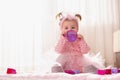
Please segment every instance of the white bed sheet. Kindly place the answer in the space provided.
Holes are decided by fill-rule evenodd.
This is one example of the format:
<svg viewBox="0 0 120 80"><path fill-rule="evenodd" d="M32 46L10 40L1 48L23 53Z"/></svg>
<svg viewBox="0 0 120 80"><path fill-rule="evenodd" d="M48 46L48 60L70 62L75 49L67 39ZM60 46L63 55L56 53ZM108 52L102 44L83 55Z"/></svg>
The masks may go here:
<svg viewBox="0 0 120 80"><path fill-rule="evenodd" d="M101 75L86 73L84 73L73 75L68 74L64 73L49 73L45 74L35 73L37 74L33 73L35 74L31 73L27 73L29 74L8 74L10 75L4 74L0 74L0 80L120 80L120 72L119 74L105 75Z"/></svg>

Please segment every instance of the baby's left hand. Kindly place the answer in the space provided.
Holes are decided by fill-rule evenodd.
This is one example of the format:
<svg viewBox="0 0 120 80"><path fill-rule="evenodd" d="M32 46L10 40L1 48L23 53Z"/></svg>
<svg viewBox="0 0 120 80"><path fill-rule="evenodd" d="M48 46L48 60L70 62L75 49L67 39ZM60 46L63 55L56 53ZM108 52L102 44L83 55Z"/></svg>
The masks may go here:
<svg viewBox="0 0 120 80"><path fill-rule="evenodd" d="M80 34L76 35L78 36L78 39L84 39L84 37Z"/></svg>

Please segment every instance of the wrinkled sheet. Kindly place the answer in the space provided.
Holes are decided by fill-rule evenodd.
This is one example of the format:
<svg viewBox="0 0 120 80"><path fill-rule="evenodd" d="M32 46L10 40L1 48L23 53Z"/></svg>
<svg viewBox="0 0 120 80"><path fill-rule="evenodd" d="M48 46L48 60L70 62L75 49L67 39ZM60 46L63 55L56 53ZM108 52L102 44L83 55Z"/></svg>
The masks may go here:
<svg viewBox="0 0 120 80"><path fill-rule="evenodd" d="M120 80L120 73L118 74L104 75L100 75L88 73L84 73L73 75L68 74L64 73L48 73L44 74L38 73L27 73L25 74L8 74L10 75L4 74L0 74L0 80Z"/></svg>

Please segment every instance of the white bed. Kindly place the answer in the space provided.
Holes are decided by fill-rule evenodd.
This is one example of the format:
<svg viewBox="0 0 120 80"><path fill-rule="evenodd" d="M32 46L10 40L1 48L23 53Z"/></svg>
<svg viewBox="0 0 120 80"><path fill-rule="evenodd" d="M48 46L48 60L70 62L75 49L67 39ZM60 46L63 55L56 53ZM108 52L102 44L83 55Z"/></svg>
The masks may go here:
<svg viewBox="0 0 120 80"><path fill-rule="evenodd" d="M16 74L6 74L0 73L0 80L120 80L120 73L116 74L108 75L100 75L89 73L82 73L73 75L65 73L51 73L51 68L54 64L56 62L54 62L57 55L53 56L53 52L55 54L53 51L53 49L50 53L50 50L48 53L50 54L45 55L45 58L44 56L42 60L41 58L41 64L42 62L41 66L37 66L40 68L37 70L35 71L37 72L25 73L20 70L20 71L17 69L16 69L18 73ZM0 71L2 72L5 72L7 70L6 69L7 68L3 69L4 70L5 70L5 71ZM1 70L2 70L2 69L1 67Z"/></svg>
<svg viewBox="0 0 120 80"><path fill-rule="evenodd" d="M25 74L8 74L10 75L6 74L0 74L0 80L120 80L120 72L119 74L105 75L100 75L87 73L83 73L74 75L72 75L64 73L46 73L48 74L34 73L35 74L31 73L27 73Z"/></svg>

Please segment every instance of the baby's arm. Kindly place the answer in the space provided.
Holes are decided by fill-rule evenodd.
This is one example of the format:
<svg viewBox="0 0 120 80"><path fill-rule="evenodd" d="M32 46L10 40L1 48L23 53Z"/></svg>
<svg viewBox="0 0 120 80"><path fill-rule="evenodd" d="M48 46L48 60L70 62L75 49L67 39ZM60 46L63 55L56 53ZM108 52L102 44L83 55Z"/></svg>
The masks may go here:
<svg viewBox="0 0 120 80"><path fill-rule="evenodd" d="M78 39L80 39L79 46L80 46L80 50L82 54L89 53L87 52L91 49L90 48L85 41L82 35L80 33L78 36Z"/></svg>
<svg viewBox="0 0 120 80"><path fill-rule="evenodd" d="M57 44L55 48L55 51L62 54L63 53L64 53L66 48L65 45L66 47L66 42L67 42L66 38L62 35L60 38L60 39Z"/></svg>

